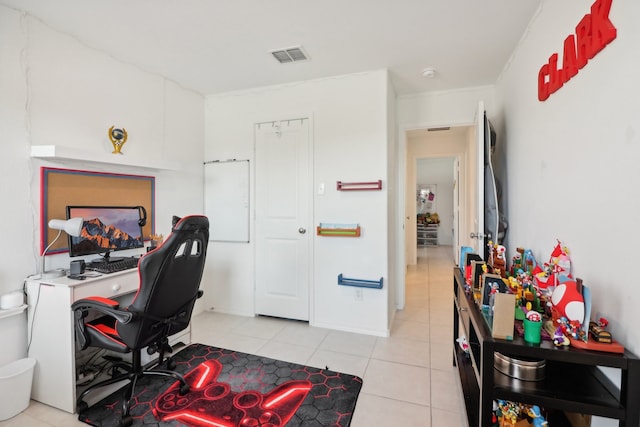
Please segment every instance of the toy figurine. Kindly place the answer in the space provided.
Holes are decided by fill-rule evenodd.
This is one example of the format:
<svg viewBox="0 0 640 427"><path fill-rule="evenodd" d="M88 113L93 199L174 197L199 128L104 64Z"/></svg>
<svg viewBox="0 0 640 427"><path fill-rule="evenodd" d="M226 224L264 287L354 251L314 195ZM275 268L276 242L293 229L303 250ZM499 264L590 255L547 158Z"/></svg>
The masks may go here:
<svg viewBox="0 0 640 427"><path fill-rule="evenodd" d="M602 317L601 317L598 322L593 322L593 321L589 323L589 333L597 342L604 343L613 343L612 334L604 329L608 324L608 320Z"/></svg>
<svg viewBox="0 0 640 427"><path fill-rule="evenodd" d="M535 405L528 409L527 414L527 415L533 419L533 426L536 427L548 427L548 423L544 418L542 415L539 407Z"/></svg>
<svg viewBox="0 0 640 427"><path fill-rule="evenodd" d="M516 255L513 256L510 271L511 276L515 276L517 274L518 270L520 270L524 269L524 249L522 248L517 248L516 251L517 251Z"/></svg>
<svg viewBox="0 0 640 427"><path fill-rule="evenodd" d="M499 427L498 414L499 408L498 404L494 399L492 407L492 423L491 427Z"/></svg>
<svg viewBox="0 0 640 427"><path fill-rule="evenodd" d="M537 263L534 256L532 251L530 249L526 249L523 254L524 264L524 268L527 273L532 274L533 274L534 269L536 269L537 265Z"/></svg>
<svg viewBox="0 0 640 427"><path fill-rule="evenodd" d="M497 274L504 278L507 277L506 252L505 246L496 244L495 245L493 241L489 241L487 245L488 247L488 263L491 267L492 273Z"/></svg>
<svg viewBox="0 0 640 427"><path fill-rule="evenodd" d="M559 347L562 346L567 346L570 344L570 340L566 337L563 331L562 327L558 326L555 331L553 337L553 341L554 345Z"/></svg>
<svg viewBox="0 0 640 427"><path fill-rule="evenodd" d="M585 332L582 327L582 324L578 321L570 320L565 317L560 317L557 321L564 335L574 339L575 340L581 340L585 341Z"/></svg>
<svg viewBox="0 0 640 427"><path fill-rule="evenodd" d="M569 250L564 246L563 247L558 239L557 243L552 252L548 263L544 263L542 267L538 266L535 266L533 272L537 285L541 289L552 288L558 285L561 275L571 279L571 262L568 254Z"/></svg>
<svg viewBox="0 0 640 427"><path fill-rule="evenodd" d="M462 350L467 354L469 353L469 346L466 337L462 336L458 338L457 337L456 341L461 349Z"/></svg>

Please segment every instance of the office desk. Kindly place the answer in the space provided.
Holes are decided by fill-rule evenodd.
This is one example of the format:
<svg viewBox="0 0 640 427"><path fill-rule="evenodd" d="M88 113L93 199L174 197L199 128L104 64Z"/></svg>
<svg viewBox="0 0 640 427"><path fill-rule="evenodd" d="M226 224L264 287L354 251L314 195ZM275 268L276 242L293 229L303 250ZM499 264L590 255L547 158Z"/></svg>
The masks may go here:
<svg viewBox="0 0 640 427"><path fill-rule="evenodd" d="M32 388L32 399L71 413L75 413L77 392L76 385L76 354L74 334L73 314L71 308L73 302L91 296L99 296L117 299L124 305L128 304L138 287L138 269L133 269L75 281L66 277L50 279L28 279L26 283L27 289L28 317L28 356L37 359ZM190 345L190 326L170 339L170 344L178 340Z"/></svg>

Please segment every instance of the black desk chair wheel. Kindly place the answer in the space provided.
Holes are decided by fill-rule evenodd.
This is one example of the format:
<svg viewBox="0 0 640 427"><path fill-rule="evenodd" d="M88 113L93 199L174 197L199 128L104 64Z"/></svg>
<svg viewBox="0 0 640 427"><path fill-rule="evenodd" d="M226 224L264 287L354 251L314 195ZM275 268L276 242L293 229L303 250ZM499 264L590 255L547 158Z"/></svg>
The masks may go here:
<svg viewBox="0 0 640 427"><path fill-rule="evenodd" d="M77 411L80 415L88 406L83 399L94 390L125 380L130 380L125 389L120 426L130 426L133 420L130 414L130 403L138 379L145 375L170 377L181 383L180 394L189 393L189 387L182 376L172 370L176 367L170 357L167 361L167 370L150 370L142 366L141 351L145 348L160 353L154 368L162 364L166 353L173 352L167 338L188 327L195 301L203 295L199 289L204 267L209 236L209 222L206 216L189 216L180 219L175 216L172 232L162 244L142 257L139 262L139 289L129 307L120 307L117 301L101 297L91 297L75 302L72 307L74 312L77 348L81 350L90 347L97 347L125 354L132 353L132 364L118 363L114 365L112 378L93 385L80 394L77 400ZM88 315L98 313L99 317Z"/></svg>

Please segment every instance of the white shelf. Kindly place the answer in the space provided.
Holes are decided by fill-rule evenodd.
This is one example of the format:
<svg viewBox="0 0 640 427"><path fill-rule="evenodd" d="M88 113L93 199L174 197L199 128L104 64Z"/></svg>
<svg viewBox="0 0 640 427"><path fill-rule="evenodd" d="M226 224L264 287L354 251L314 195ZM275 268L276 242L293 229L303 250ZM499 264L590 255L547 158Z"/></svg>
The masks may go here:
<svg viewBox="0 0 640 427"><path fill-rule="evenodd" d="M180 170L180 165L175 162L160 161L152 159L147 160L143 159L128 157L124 155L98 153L98 152L56 145L38 145L36 146L31 146L31 157L55 161L75 161L104 164L130 166L142 168L161 170Z"/></svg>
<svg viewBox="0 0 640 427"><path fill-rule="evenodd" d="M28 305L24 304L23 305L7 309L0 309L0 319L3 318L8 317L22 313L27 307L27 306Z"/></svg>

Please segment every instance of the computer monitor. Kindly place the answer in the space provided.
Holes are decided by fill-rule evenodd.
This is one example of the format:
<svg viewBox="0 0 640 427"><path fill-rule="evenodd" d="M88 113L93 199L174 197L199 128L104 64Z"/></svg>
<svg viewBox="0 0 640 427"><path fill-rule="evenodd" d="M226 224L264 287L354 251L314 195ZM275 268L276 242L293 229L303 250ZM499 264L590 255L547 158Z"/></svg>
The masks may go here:
<svg viewBox="0 0 640 427"><path fill-rule="evenodd" d="M113 262L123 258L110 257L111 252L130 249L143 248L144 242L142 230L143 220L140 206L67 206L67 219L81 216L84 220L80 237L69 236L69 252L71 257L75 257L94 254L101 254L105 261Z"/></svg>

